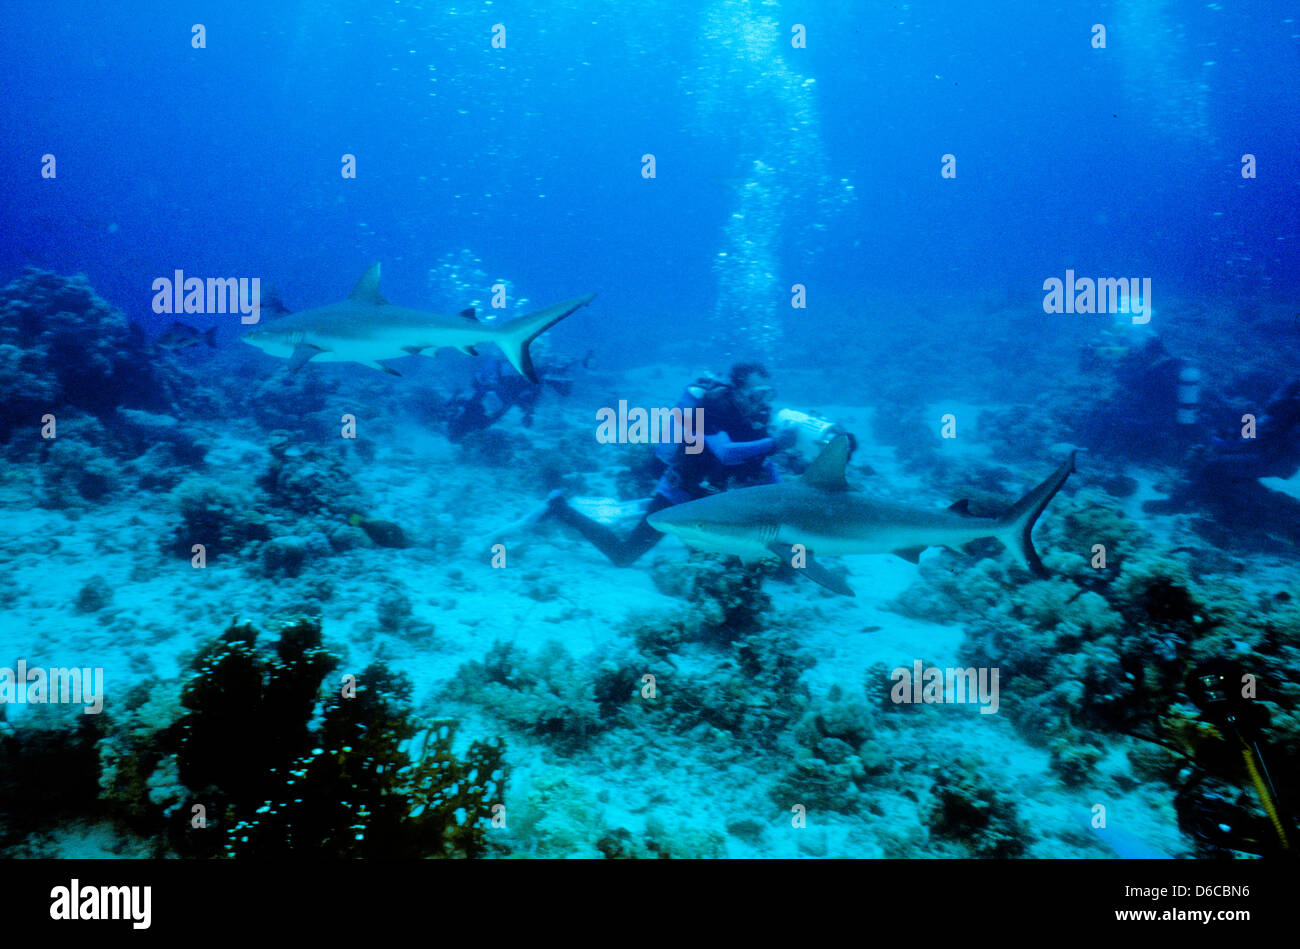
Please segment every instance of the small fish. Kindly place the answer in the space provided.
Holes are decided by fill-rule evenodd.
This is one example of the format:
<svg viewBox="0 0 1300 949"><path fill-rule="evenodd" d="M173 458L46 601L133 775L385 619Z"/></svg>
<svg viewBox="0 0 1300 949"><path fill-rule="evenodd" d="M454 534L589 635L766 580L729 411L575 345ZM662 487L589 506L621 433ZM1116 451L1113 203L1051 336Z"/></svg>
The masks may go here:
<svg viewBox="0 0 1300 949"><path fill-rule="evenodd" d="M158 338L157 343L160 347L174 352L196 346L205 341L210 348L216 348L215 336L216 332L215 327L203 332L180 322L173 322L169 328Z"/></svg>

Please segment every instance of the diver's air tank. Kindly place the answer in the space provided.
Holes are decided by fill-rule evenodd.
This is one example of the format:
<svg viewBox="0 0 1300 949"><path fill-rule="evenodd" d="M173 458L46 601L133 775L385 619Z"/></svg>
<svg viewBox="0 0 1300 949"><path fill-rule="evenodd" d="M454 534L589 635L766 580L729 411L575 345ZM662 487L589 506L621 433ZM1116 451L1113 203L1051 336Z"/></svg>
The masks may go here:
<svg viewBox="0 0 1300 949"><path fill-rule="evenodd" d="M1177 394L1178 406L1176 416L1178 423L1184 425L1194 425L1197 420L1197 408L1199 403L1200 383L1201 375L1199 369L1189 364L1183 366L1179 373L1178 396Z"/></svg>

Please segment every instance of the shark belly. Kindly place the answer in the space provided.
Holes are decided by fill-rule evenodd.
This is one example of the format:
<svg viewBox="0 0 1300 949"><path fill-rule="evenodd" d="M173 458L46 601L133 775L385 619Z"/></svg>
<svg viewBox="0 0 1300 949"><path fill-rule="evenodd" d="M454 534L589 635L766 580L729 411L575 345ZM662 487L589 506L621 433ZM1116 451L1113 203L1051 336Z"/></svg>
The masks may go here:
<svg viewBox="0 0 1300 949"><path fill-rule="evenodd" d="M317 346L323 351L312 359L317 362L354 362L367 363L402 357L411 353L382 339L376 340L366 340L356 339L340 340L323 337L305 340L310 344Z"/></svg>
<svg viewBox="0 0 1300 949"><path fill-rule="evenodd" d="M787 524L782 527L778 540L784 545L801 544L821 556L888 554L896 551L935 546L959 547L975 539L997 535L997 521L983 518L949 518L929 512L916 512L911 523L901 518L896 522L849 516L850 512L840 512L843 516L821 517L816 522ZM935 523L925 523L926 515L937 518Z"/></svg>

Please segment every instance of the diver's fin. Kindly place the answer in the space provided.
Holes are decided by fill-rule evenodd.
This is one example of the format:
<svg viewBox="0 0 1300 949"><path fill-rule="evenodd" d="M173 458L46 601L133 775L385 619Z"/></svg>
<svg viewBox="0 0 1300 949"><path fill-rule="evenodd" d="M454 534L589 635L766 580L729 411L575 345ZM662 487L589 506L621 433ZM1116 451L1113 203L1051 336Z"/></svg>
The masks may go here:
<svg viewBox="0 0 1300 949"><path fill-rule="evenodd" d="M314 357L325 351L320 347L307 343L299 343L295 347L288 361L287 370L290 374L297 372L303 366Z"/></svg>
<svg viewBox="0 0 1300 949"><path fill-rule="evenodd" d="M363 275L354 287L350 294L349 299L376 305L386 305L388 301L383 298L380 292L380 275L381 267L380 263L376 263Z"/></svg>
<svg viewBox="0 0 1300 949"><path fill-rule="evenodd" d="M811 552L805 552L803 566L793 567L791 560L791 549L789 545L774 542L767 548L798 572L803 573L811 580L839 595L854 597L855 593L842 578L832 573L815 560Z"/></svg>
<svg viewBox="0 0 1300 949"><path fill-rule="evenodd" d="M845 479L845 469L849 457L850 443L848 436L843 434L835 437L821 452L802 476L803 483L823 491L848 491L848 485Z"/></svg>

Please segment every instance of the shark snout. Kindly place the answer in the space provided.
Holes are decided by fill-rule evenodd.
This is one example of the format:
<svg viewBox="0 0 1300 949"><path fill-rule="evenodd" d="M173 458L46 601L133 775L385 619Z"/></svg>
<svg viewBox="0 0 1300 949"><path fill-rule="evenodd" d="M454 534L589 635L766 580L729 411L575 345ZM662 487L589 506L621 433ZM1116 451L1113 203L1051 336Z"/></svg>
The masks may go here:
<svg viewBox="0 0 1300 949"><path fill-rule="evenodd" d="M672 516L672 509L666 509L650 514L647 518L647 523L658 530L665 531L677 525L679 519Z"/></svg>
<svg viewBox="0 0 1300 949"><path fill-rule="evenodd" d="M705 522L698 516L689 512L683 512L673 508L669 508L651 514L647 519L647 523L660 532L673 534L698 533L703 532L706 527Z"/></svg>

